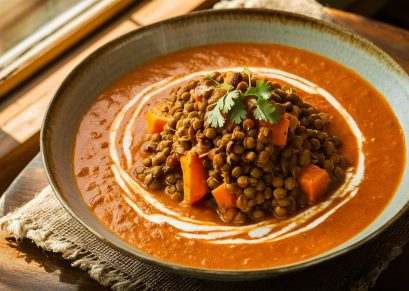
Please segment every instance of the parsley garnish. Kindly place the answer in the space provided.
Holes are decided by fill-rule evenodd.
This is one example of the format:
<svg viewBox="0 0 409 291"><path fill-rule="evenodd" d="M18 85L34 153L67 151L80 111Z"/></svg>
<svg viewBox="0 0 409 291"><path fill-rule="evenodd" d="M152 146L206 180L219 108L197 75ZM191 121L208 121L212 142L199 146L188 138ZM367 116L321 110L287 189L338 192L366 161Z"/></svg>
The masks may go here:
<svg viewBox="0 0 409 291"><path fill-rule="evenodd" d="M249 85L247 90L244 94L239 90L232 90L235 88L231 85L226 83L220 83L218 82L210 76L206 76L204 79L211 80L215 83L215 87L218 88L224 89L228 92L216 101L216 105L212 110L206 113L207 122L213 127L222 127L225 123L225 119L222 113L226 114L230 120L236 124L240 124L247 116L248 113L245 104L246 98L251 96L256 98L254 103L256 107L255 111L253 113L255 119L267 121L273 124L277 123L280 118L280 114L272 103L268 101L272 95L272 90L265 80L257 80L255 88L251 86L251 72L246 66L243 70L248 76L248 83Z"/></svg>

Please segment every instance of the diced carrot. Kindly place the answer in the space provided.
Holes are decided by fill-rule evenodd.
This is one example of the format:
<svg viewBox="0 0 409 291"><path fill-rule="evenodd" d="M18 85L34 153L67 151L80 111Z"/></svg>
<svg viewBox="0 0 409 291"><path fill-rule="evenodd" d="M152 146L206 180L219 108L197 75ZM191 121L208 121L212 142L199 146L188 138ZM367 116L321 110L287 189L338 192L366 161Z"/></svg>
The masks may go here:
<svg viewBox="0 0 409 291"><path fill-rule="evenodd" d="M224 78L224 83L229 83L231 79L231 77L233 73L234 72L226 72L226 74Z"/></svg>
<svg viewBox="0 0 409 291"><path fill-rule="evenodd" d="M330 180L329 173L328 175L327 171L315 165L311 164L302 170L298 179L299 184L301 189L306 196L309 205L312 205L316 203L320 200L327 190Z"/></svg>
<svg viewBox="0 0 409 291"><path fill-rule="evenodd" d="M152 108L147 112L145 116L146 122L146 129L148 133L158 133L162 132L164 127L168 121L168 118L159 114L155 108Z"/></svg>
<svg viewBox="0 0 409 291"><path fill-rule="evenodd" d="M226 190L226 184L224 183L222 184L212 191L212 194L216 201L219 207L229 208L236 207L236 202L237 198L235 194Z"/></svg>
<svg viewBox="0 0 409 291"><path fill-rule="evenodd" d="M279 123L272 125L271 130L272 128L272 143L277 146L280 147L284 147L287 141L287 139L288 131L290 123L290 116L288 113L284 113L281 117Z"/></svg>
<svg viewBox="0 0 409 291"><path fill-rule="evenodd" d="M207 174L202 161L196 154L189 150L185 155L180 158L180 160L183 176L184 195L184 199L187 203L192 204L202 199L209 190L206 180L207 178Z"/></svg>
<svg viewBox="0 0 409 291"><path fill-rule="evenodd" d="M192 94L192 98L193 97L195 101L201 102L202 100L202 95L199 95L199 94L195 92L195 93Z"/></svg>

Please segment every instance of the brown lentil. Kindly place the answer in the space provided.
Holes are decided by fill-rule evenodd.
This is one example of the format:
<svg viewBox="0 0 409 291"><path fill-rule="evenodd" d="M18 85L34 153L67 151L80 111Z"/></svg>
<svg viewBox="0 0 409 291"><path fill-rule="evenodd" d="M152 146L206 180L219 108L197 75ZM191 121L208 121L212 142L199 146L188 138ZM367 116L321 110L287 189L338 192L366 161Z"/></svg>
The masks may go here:
<svg viewBox="0 0 409 291"><path fill-rule="evenodd" d="M218 99L227 93L226 89L216 88L214 80L191 80L186 85L179 88L160 107L161 112L168 117L168 121L161 133L147 134L142 149L148 154L134 171L134 176L152 190L162 189L176 201L183 201L183 183L180 166L180 157L191 149L202 158L204 167L209 177L206 181L211 191L225 182L226 190L238 196L235 208L219 207L218 211L222 220L242 224L251 219L256 221L264 219L269 211L280 218L296 212L307 205L305 195L298 189L297 179L302 169L312 163L321 167L328 172L333 183L339 183L345 176L344 170L348 163L337 151L342 142L341 137L329 135L325 130L330 118L326 113L320 112L302 100L293 89L265 80L273 91L272 98L278 111L282 113L286 112L290 114L290 124L287 138L289 142L282 148L272 145L271 127L254 120L250 113L241 124L235 124L227 118L224 127L214 128L206 121L205 113L213 109ZM248 76L244 73L223 73L215 72L210 75L219 82L227 81L243 93L248 87ZM253 75L250 81L254 87L258 78ZM195 94L200 92L201 100L195 100Z"/></svg>
<svg viewBox="0 0 409 291"><path fill-rule="evenodd" d="M242 172L242 168L239 166L235 166L233 169L231 174L233 178L237 178L241 176Z"/></svg>
<svg viewBox="0 0 409 291"><path fill-rule="evenodd" d="M281 198L285 197L286 193L284 189L282 188L276 188L273 192L273 196L277 199L281 199Z"/></svg>
<svg viewBox="0 0 409 291"><path fill-rule="evenodd" d="M249 183L249 178L246 176L240 176L237 180L237 185L242 188L246 188Z"/></svg>

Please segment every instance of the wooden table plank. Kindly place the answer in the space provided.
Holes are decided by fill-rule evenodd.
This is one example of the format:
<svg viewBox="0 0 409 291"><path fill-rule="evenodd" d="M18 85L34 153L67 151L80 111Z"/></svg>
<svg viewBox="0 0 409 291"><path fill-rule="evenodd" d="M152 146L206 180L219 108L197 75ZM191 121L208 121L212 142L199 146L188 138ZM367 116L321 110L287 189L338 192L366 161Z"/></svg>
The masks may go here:
<svg viewBox="0 0 409 291"><path fill-rule="evenodd" d="M37 132L41 127L42 117L44 114L49 102L57 89L69 72L87 56L98 48L104 44L117 37L137 28L137 24L127 20L88 46L59 66L55 69L50 70L47 74L42 76L42 80L20 96L16 96L19 100L18 104L9 107L1 113L0 128L19 142L23 142Z"/></svg>
<svg viewBox="0 0 409 291"><path fill-rule="evenodd" d="M18 85L45 65L88 35L119 12L133 4L133 0L114 0L107 3L106 7L100 10L98 14L92 14L96 7L102 3L98 3L89 9L85 14L91 14L91 17L84 17L84 14L76 19L82 19L76 28L72 23L59 29L52 35L25 51L18 59L18 66L9 68L10 72L0 80L0 98Z"/></svg>
<svg viewBox="0 0 409 291"><path fill-rule="evenodd" d="M0 112L0 129L5 139L0 142L2 146L0 152L0 168L4 170L0 172L0 193L3 193L7 181L11 181L21 169L22 165L17 168L18 162L27 163L39 149L38 140L38 135L47 106L58 87L70 71L87 56L96 49L109 41L137 28L137 24L130 20L126 20L121 23L116 25L107 32L101 32L100 35L95 36L87 43L78 48L52 67L47 70L30 84L11 97L16 101L7 106ZM28 147L34 147L34 152L26 160L21 154L21 150ZM34 145L32 142L32 137L37 137ZM14 164L9 164L10 160L14 160Z"/></svg>
<svg viewBox="0 0 409 291"><path fill-rule="evenodd" d="M23 143L20 144L11 137L4 133L3 136L5 137L0 144L2 147L0 153L3 154L0 160L0 198L4 191L10 183L18 174L24 166L26 164L38 153L39 149L39 131ZM5 148L5 146L9 146L9 148ZM11 146L16 145L13 147Z"/></svg>
<svg viewBox="0 0 409 291"><path fill-rule="evenodd" d="M409 73L409 31L404 29L400 28L377 21L372 20L361 16L345 12L339 10L331 9L330 11L335 23L348 28L367 38L382 49L389 54Z"/></svg>
<svg viewBox="0 0 409 291"><path fill-rule="evenodd" d="M38 152L35 157L24 169L13 182L8 189L0 199L0 217L11 211L23 205L27 202L33 198L34 194L40 191L48 185L48 180L45 173L41 156ZM13 193L18 193L18 195L13 195Z"/></svg>
<svg viewBox="0 0 409 291"><path fill-rule="evenodd" d="M103 288L86 273L78 268L71 267L70 262L66 260L59 254L44 251L33 243L27 240L22 241L17 243L13 240L9 240L0 234L0 289L5 290L76 290L80 289L89 290L89 289L108 290L108 288ZM48 183L42 165L42 161L39 155L21 172L17 180L11 185L9 190L0 200L0 217L4 214L2 210L9 211L24 204L33 198L33 193L37 192L44 188ZM16 192L19 195L9 195ZM7 264L3 262L14 262Z"/></svg>
<svg viewBox="0 0 409 291"><path fill-rule="evenodd" d="M187 1L185 0L177 1L159 0L154 1L148 1L137 10L131 17L135 22L143 26L169 18L185 14L191 11L203 8L209 8L219 0L212 1L206 0L191 0Z"/></svg>

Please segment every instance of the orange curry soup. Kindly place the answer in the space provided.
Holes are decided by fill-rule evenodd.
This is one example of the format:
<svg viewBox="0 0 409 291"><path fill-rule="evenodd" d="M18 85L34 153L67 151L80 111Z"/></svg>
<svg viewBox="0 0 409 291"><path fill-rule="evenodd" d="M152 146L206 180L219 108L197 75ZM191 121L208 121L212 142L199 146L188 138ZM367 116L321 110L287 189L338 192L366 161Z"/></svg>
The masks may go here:
<svg viewBox="0 0 409 291"><path fill-rule="evenodd" d="M347 241L367 227L382 211L391 199L400 181L405 159L403 137L400 126L391 109L382 96L369 84L354 72L326 58L304 50L283 46L268 44L239 43L214 45L192 48L161 57L138 67L114 83L96 100L80 123L74 148L74 173L80 192L89 208L100 221L115 234L125 241L144 252L162 260L195 267L217 269L260 269L293 263L321 254ZM343 141L340 151L355 169L364 167L364 171L358 186L347 191L343 197L336 197L328 206L314 212L315 205L300 212L306 220L294 220L295 225L290 225L291 217L281 220L277 219L256 229L251 229L251 224L242 226L221 222L216 212L202 203L193 206L175 202L167 195L145 189L139 194L137 189L142 189L137 180L117 180L121 173L126 176L130 169L125 157L131 155L136 165L144 157L140 149L146 129L145 113L183 83L176 83L144 100L142 95L124 113L116 129L114 122L129 102L150 85L202 71L212 71L244 67L273 69L283 71L307 80L328 92L353 119L363 136L362 149L358 144L358 137L339 109L321 94L311 94L302 88L291 85L302 99L331 116L328 132L339 135ZM135 120L135 125L126 129L133 112L138 105L140 110ZM133 137L126 152L124 145L127 129ZM284 85L287 80L271 77L274 81ZM117 156L117 168L114 169L113 150ZM358 166L361 153L365 162ZM318 223L316 218L323 217L322 221ZM112 140L113 131L117 140ZM360 173L353 172L351 178ZM242 230L250 225L250 230ZM331 208L336 210L329 215Z"/></svg>

